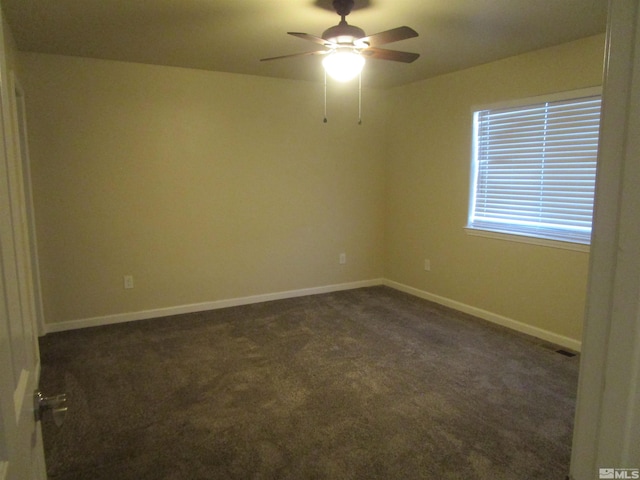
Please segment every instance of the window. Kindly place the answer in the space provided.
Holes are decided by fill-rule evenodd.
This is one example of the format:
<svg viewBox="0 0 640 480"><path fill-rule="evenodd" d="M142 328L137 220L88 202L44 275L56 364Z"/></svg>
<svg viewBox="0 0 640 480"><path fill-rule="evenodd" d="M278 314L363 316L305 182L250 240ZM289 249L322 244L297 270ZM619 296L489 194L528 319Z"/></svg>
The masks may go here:
<svg viewBox="0 0 640 480"><path fill-rule="evenodd" d="M551 98L530 100L522 105L484 109L474 112L474 146L470 210L467 228L472 229L583 244L590 244L595 181L601 98L597 88Z"/></svg>

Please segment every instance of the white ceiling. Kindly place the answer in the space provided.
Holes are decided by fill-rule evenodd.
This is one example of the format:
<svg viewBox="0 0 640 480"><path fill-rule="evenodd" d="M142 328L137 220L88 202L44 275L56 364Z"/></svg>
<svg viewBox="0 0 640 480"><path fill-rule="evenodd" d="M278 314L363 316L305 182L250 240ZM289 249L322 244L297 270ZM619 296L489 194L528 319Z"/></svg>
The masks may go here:
<svg viewBox="0 0 640 480"><path fill-rule="evenodd" d="M331 0L1 0L3 9L20 50L184 67L255 75L321 81L320 57L312 56L260 63L259 58L316 50L319 45L287 35L287 31L305 32L317 36L340 20L331 7ZM420 58L411 64L369 59L363 75L365 85L381 87L395 86L604 32L608 0L356 0L356 6L346 20L371 34L404 25L412 27L419 33L419 37L383 46L387 48L420 53Z"/></svg>

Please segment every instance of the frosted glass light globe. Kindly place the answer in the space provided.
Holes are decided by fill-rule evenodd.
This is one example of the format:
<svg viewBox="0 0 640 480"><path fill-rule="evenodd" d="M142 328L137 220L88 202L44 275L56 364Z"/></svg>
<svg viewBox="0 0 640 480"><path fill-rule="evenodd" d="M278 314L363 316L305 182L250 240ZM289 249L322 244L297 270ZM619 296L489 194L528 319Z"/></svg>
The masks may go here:
<svg viewBox="0 0 640 480"><path fill-rule="evenodd" d="M338 50L331 53L321 62L327 74L336 80L342 82L348 81L356 77L363 69L366 59L359 54L351 50Z"/></svg>

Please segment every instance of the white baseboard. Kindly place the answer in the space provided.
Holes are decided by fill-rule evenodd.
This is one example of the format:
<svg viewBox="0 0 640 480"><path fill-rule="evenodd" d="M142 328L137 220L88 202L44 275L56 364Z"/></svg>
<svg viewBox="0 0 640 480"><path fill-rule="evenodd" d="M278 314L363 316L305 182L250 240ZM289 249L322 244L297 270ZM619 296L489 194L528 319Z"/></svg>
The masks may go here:
<svg viewBox="0 0 640 480"><path fill-rule="evenodd" d="M54 323L45 325L45 334L77 329L155 318L181 314L198 312L258 303L289 298L333 292L380 285L384 283L384 279L367 280L287 291L243 297L171 307L103 316Z"/></svg>
<svg viewBox="0 0 640 480"><path fill-rule="evenodd" d="M379 285L383 285L454 309L561 346L577 351L581 351L581 342L576 340L487 311L444 297L421 290L393 281L381 278L368 280L272 293L172 307L118 314L67 321L46 325L45 333L51 333L84 328L183 314L251 304L296 297L334 292Z"/></svg>
<svg viewBox="0 0 640 480"><path fill-rule="evenodd" d="M517 321L513 319L475 307L444 297L421 290L393 281L385 279L383 285L451 308L511 329L567 348L577 352L581 352L581 342L577 340Z"/></svg>

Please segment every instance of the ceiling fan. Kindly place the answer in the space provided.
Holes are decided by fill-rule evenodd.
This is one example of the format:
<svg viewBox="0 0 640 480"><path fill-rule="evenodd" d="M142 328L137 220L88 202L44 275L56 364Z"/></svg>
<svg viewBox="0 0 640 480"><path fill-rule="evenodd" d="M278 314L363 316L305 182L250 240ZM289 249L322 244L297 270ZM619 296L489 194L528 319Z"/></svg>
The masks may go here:
<svg viewBox="0 0 640 480"><path fill-rule="evenodd" d="M325 30L321 37L299 32L286 32L290 35L322 45L325 49L261 59L261 61L268 61L294 57L314 55L327 55L323 61L323 65L327 74L340 81L347 81L360 74L365 62L365 58L370 58L408 63L415 61L420 54L378 48L379 46L419 36L417 32L410 27L404 26L367 36L361 28L347 23L345 18L351 11L354 5L354 0L333 0L333 6L336 12L341 18L340 23Z"/></svg>

